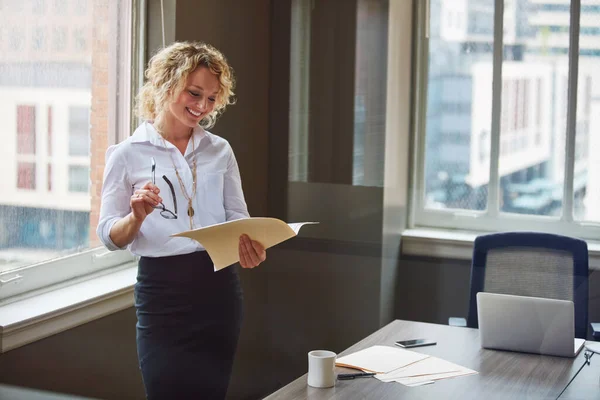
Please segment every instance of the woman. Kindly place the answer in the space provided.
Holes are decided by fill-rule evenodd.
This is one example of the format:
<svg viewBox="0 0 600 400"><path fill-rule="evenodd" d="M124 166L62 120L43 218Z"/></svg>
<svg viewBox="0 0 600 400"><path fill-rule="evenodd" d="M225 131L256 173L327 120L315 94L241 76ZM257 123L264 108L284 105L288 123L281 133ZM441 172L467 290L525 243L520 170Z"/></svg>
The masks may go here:
<svg viewBox="0 0 600 400"><path fill-rule="evenodd" d="M140 256L135 294L138 358L148 399L221 399L225 397L230 376L242 318L242 293L236 269L231 267L215 272L209 256L199 243L187 238L173 238L171 234L249 216L245 202L236 159L227 141L207 131L232 100L234 83L232 71L223 55L210 45L196 42L171 44L153 56L146 71L147 81L138 95L138 114L145 120L126 141L107 149L98 236L109 250L129 248L132 253ZM253 268L266 259L265 248L244 234L239 241L240 265L245 268Z"/></svg>

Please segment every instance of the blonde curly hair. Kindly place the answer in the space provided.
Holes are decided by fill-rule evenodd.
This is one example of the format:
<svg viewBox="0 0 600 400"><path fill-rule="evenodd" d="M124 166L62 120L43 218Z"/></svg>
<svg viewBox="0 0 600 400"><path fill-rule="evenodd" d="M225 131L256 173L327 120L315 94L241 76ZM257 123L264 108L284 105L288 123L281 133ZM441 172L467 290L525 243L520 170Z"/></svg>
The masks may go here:
<svg viewBox="0 0 600 400"><path fill-rule="evenodd" d="M211 45L201 42L175 42L167 47L163 48L151 58L145 73L146 81L137 96L136 101L137 116L153 122L163 111L168 101L174 98L184 89L189 74L198 68L204 66L217 76L219 83L219 90L216 98L214 110L200 121L199 125L206 129L213 127L219 115L223 113L227 105L235 103L234 94L235 80L233 71L223 54Z"/></svg>

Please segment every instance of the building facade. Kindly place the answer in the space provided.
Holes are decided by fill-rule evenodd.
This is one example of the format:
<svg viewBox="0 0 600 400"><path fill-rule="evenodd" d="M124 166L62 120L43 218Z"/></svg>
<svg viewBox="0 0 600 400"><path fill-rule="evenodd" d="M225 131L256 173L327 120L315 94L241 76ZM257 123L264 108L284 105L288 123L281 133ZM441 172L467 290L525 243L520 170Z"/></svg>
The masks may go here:
<svg viewBox="0 0 600 400"><path fill-rule="evenodd" d="M0 252L11 257L27 248L30 253L38 251L43 259L71 250L85 248L89 245L90 187L90 127L92 72L92 35L94 2L90 0L24 0L2 2L0 13L0 116L3 122L0 132L3 144L0 148L0 165L4 178L0 182Z"/></svg>

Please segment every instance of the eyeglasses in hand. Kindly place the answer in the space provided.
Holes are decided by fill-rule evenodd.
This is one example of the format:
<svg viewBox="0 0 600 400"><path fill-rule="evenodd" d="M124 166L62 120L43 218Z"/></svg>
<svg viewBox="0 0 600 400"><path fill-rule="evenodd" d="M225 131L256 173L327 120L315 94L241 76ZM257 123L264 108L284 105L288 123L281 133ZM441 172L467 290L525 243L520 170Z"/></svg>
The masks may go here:
<svg viewBox="0 0 600 400"><path fill-rule="evenodd" d="M158 205L153 207L156 209L161 209L160 214L163 218L168 219L177 219L177 205L175 193L174 188L172 184L168 178L164 174L162 177L168 185L170 189L174 206L174 212L169 210L165 206L162 202ZM156 165L154 157L151 157L152 181L153 184L156 185L155 180L155 173Z"/></svg>

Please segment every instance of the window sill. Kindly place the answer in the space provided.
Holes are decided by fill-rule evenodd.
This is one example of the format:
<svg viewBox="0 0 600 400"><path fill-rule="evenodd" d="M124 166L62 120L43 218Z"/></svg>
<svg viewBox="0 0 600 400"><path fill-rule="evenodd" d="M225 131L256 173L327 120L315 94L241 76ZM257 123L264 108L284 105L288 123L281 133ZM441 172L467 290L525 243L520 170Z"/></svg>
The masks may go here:
<svg viewBox="0 0 600 400"><path fill-rule="evenodd" d="M137 263L130 263L116 271L81 282L0 306L0 354L44 338L53 335L133 306L133 286L136 280Z"/></svg>
<svg viewBox="0 0 600 400"><path fill-rule="evenodd" d="M481 233L465 231L458 231L428 228L414 228L405 230L402 234L402 254L404 255L465 260L471 260L474 240ZM600 242L596 242L588 241L589 261L589 269L600 270Z"/></svg>

